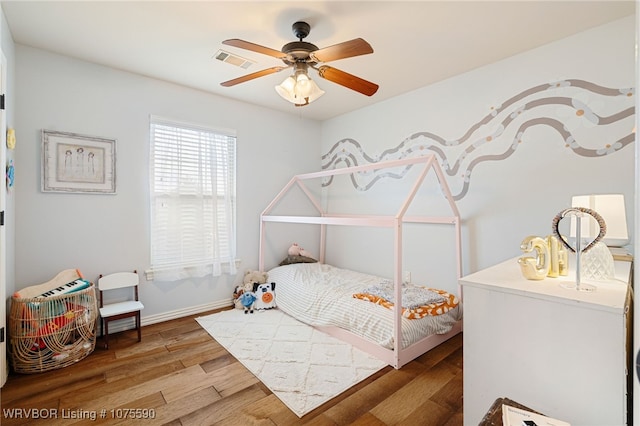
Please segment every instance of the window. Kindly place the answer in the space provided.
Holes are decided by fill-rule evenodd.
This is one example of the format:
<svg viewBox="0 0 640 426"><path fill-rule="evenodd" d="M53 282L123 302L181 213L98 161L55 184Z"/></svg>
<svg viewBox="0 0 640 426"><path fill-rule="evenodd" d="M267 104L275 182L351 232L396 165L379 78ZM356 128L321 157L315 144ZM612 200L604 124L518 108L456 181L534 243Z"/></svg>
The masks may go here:
<svg viewBox="0 0 640 426"><path fill-rule="evenodd" d="M217 276L222 274L225 267L231 275L235 273L236 202L235 197L235 150L236 138L234 132L222 131L186 123L172 121L152 116L150 130L150 160L151 270L148 278L164 281L171 281L210 274Z"/></svg>

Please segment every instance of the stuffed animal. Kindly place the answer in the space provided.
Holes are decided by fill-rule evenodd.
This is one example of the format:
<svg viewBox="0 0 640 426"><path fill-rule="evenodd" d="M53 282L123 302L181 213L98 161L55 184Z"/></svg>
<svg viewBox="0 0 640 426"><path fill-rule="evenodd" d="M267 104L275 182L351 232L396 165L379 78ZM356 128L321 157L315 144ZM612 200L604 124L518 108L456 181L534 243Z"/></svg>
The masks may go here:
<svg viewBox="0 0 640 426"><path fill-rule="evenodd" d="M251 291L254 283L260 283L258 284L266 283L268 279L268 273L255 270L247 270L243 278L243 285L246 286L248 285L249 291Z"/></svg>
<svg viewBox="0 0 640 426"><path fill-rule="evenodd" d="M253 314L254 304L256 300L256 294L250 291L249 292L245 292L240 296L240 300L243 307L244 311L245 314L249 313Z"/></svg>
<svg viewBox="0 0 640 426"><path fill-rule="evenodd" d="M243 284L235 287L233 295L233 302L234 306L238 309L243 309L244 307L240 299L240 298L244 292L249 292L253 291L253 287L254 283L262 284L267 282L268 278L268 273L255 270L247 270L243 277Z"/></svg>
<svg viewBox="0 0 640 426"><path fill-rule="evenodd" d="M289 247L288 251L288 255L292 256L296 256L300 255L301 246L300 248L298 244L299 243L294 243Z"/></svg>
<svg viewBox="0 0 640 426"><path fill-rule="evenodd" d="M298 245L300 244L296 243L294 243L289 247L288 251L288 255L291 256L302 256L310 258L315 260L314 256L309 252L303 248Z"/></svg>
<svg viewBox="0 0 640 426"><path fill-rule="evenodd" d="M232 303L234 307L238 309L243 309L243 307L240 298L244 292L244 288L243 285L239 285L234 288Z"/></svg>
<svg viewBox="0 0 640 426"><path fill-rule="evenodd" d="M274 293L276 284L274 281L270 283L264 283L260 284L256 283L253 286L253 291L256 296L255 309L260 310L264 310L276 308L275 293Z"/></svg>

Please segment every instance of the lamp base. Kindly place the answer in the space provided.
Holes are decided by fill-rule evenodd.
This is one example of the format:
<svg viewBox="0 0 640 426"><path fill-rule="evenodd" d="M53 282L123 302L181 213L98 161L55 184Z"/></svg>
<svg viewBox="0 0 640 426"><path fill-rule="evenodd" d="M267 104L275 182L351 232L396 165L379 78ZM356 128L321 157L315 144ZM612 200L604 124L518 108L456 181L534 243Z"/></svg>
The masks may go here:
<svg viewBox="0 0 640 426"><path fill-rule="evenodd" d="M607 246L602 242L598 242L592 249L582 254L581 259L581 276L590 279L601 281L613 280L615 273L614 260L611 252Z"/></svg>

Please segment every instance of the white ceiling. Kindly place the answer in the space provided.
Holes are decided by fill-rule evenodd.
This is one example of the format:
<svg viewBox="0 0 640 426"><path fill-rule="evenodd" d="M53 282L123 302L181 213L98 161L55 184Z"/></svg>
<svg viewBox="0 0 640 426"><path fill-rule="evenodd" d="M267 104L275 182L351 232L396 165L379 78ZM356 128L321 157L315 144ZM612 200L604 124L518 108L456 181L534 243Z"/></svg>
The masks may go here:
<svg viewBox="0 0 640 426"><path fill-rule="evenodd" d="M573 34L635 13L635 1L481 1L328 1L316 2L301 0L293 2L251 1L3 1L1 5L15 42L171 82L313 119L324 120L442 80ZM327 94L310 105L298 108L280 98L274 89L290 72L284 71L227 88L220 86L221 82L282 63L273 57L222 45L224 39L238 38L278 50L286 43L296 40L290 26L299 19L311 24L311 33L305 40L322 48L359 37L369 42L375 50L373 54L331 62L331 66L379 84L380 88L374 96L368 97L310 74ZM256 62L247 70L219 61L213 57L220 48Z"/></svg>

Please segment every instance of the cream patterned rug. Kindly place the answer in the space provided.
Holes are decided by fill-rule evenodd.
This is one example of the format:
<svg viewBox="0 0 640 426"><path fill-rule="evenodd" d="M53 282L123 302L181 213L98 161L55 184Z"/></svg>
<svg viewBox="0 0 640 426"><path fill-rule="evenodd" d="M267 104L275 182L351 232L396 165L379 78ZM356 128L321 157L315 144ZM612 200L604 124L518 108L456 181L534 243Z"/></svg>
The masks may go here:
<svg viewBox="0 0 640 426"><path fill-rule="evenodd" d="M300 418L307 413L383 368L386 364L374 357L342 341L332 337L294 319L278 309L263 311L256 311L252 314L244 314L242 310L233 309L195 319L205 330L260 380L290 409Z"/></svg>

